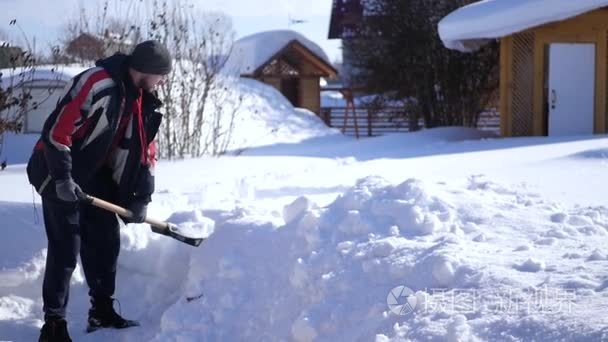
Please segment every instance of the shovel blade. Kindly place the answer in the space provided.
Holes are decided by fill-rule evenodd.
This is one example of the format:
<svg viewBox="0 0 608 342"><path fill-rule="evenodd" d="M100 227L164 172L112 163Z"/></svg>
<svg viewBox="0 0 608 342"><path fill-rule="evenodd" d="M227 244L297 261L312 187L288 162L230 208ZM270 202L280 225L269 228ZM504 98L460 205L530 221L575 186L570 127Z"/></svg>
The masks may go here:
<svg viewBox="0 0 608 342"><path fill-rule="evenodd" d="M187 244L196 247L200 245L205 238L199 237L192 237L181 234L179 227L171 223L167 223L167 227L163 228L151 226L152 231L160 234L165 235Z"/></svg>

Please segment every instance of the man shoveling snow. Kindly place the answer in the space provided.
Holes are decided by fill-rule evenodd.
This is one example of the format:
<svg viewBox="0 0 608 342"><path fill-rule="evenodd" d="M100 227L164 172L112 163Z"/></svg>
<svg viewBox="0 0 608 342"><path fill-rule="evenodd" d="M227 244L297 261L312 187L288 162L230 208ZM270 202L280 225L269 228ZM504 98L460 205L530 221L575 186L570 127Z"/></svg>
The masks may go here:
<svg viewBox="0 0 608 342"><path fill-rule="evenodd" d="M65 93L45 123L41 137L34 150L27 167L28 177L42 198L45 227L48 240L48 250L43 286L44 317L45 323L41 330L40 341L58 342L70 341L65 318L69 295L70 280L80 252L81 259L91 298L87 331L108 327L119 329L139 325L136 321L127 320L119 315L113 308L117 260L120 247L119 224L116 214L84 203L85 193L122 205L129 209L131 216L126 222L141 223L146 219L147 206L154 190L155 139L162 117L157 110L162 104L152 91L171 70L171 58L167 48L155 41L146 41L136 46L130 55L118 54L97 62L96 66L76 76L65 88Z"/></svg>

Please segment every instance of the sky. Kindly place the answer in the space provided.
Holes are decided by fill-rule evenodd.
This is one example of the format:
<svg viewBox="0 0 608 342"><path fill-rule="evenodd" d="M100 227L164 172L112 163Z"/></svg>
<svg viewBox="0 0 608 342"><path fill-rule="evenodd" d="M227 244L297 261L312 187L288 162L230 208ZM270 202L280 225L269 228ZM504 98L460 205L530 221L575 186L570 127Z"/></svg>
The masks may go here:
<svg viewBox="0 0 608 342"><path fill-rule="evenodd" d="M321 46L332 61L341 60L340 40L327 40L332 0L189 0L201 11L222 11L232 18L234 28L238 38L261 31L280 29L291 29L301 33ZM78 16L79 9L84 4L90 12L94 12L101 0L0 0L0 30L6 32L12 40L23 41L23 33L17 28L8 24L13 19L17 19L20 27L26 35L30 43L36 42L37 50L46 49L51 44L56 43L67 18L73 18ZM305 23L290 25L288 18L306 20ZM116 2L124 2L128 0L110 0ZM140 0L146 2L152 2L152 0Z"/></svg>

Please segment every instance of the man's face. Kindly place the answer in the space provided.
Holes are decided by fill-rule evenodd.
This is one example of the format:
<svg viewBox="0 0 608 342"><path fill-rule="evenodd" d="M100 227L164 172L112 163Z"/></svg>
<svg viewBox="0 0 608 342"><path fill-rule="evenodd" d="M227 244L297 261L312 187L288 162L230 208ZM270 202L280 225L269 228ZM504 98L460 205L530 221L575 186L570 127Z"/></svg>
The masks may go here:
<svg viewBox="0 0 608 342"><path fill-rule="evenodd" d="M141 88L147 91L151 91L158 85L163 81L164 77L163 75L159 75L140 73L140 77L139 80L136 85L139 88Z"/></svg>

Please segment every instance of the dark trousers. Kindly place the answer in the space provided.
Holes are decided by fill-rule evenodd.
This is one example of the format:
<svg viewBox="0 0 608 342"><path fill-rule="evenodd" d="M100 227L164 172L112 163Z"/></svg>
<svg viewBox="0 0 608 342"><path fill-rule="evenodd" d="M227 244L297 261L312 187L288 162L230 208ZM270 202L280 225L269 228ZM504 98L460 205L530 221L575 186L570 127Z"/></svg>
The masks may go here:
<svg viewBox="0 0 608 342"><path fill-rule="evenodd" d="M91 297L110 297L114 294L117 262L120 247L119 222L116 215L87 204L69 203L48 198L42 198L44 220L48 241L48 247L43 285L43 296L45 320L56 318L65 318L69 295L70 280L77 262L77 257L79 253ZM108 200L113 200L113 184L107 182L106 178L97 176L97 182L93 181L91 186L82 188L89 193Z"/></svg>

